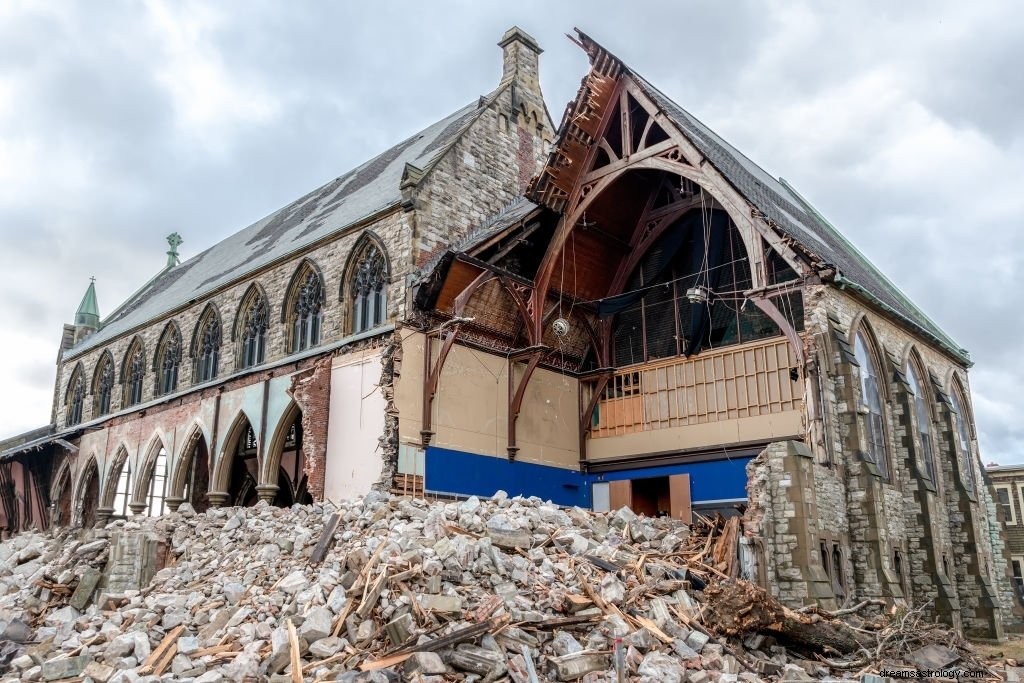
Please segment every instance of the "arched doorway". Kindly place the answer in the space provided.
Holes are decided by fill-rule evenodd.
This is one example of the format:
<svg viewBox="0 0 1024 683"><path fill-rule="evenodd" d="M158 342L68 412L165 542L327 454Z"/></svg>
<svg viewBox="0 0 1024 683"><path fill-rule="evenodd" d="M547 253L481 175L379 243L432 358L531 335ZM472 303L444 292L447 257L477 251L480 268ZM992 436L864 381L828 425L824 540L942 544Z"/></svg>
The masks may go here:
<svg viewBox="0 0 1024 683"><path fill-rule="evenodd" d="M68 526L71 522L72 497L70 467L62 466L58 473L51 498L54 504L53 511L52 526L56 527L63 526Z"/></svg>
<svg viewBox="0 0 1024 683"><path fill-rule="evenodd" d="M191 443L187 446L183 457L182 464L185 468L182 481L176 479L176 484L181 492L180 496L193 507L196 512L205 512L209 507L209 500L207 494L209 490L210 471L209 464L209 451L202 433L197 430L196 434Z"/></svg>
<svg viewBox="0 0 1024 683"><path fill-rule="evenodd" d="M226 490L228 495L225 505L232 506L252 506L258 501L257 490L259 472L258 445L256 435L248 419L243 416L234 431L236 435L233 445L229 443L225 453L230 459Z"/></svg>
<svg viewBox="0 0 1024 683"><path fill-rule="evenodd" d="M305 474L304 437L302 422L302 413L298 405L293 402L285 412L267 449L264 481L278 485L272 503L280 507L288 507L296 503L303 504L312 504L312 498L308 491L307 478Z"/></svg>
<svg viewBox="0 0 1024 683"><path fill-rule="evenodd" d="M97 510L99 506L99 474L95 459L91 459L87 464L80 483L81 516L82 526L88 528L94 526L97 520Z"/></svg>
<svg viewBox="0 0 1024 683"><path fill-rule="evenodd" d="M287 429L281 449L278 470L278 490L274 500L274 506L287 507L297 503L305 505L312 504L313 500L308 491L307 478L304 472L305 460L303 453L303 433L301 421L301 412L296 410L293 418Z"/></svg>

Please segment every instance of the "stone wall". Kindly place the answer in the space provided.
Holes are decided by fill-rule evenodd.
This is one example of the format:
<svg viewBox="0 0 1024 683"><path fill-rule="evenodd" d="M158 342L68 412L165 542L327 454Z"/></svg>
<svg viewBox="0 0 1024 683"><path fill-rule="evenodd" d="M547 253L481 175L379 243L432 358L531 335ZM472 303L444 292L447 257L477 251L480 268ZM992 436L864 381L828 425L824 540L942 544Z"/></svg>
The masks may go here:
<svg viewBox="0 0 1024 683"><path fill-rule="evenodd" d="M82 363L88 388L84 407L82 424L101 416L94 413L94 397L91 392L94 374L101 356L108 350L112 353L115 364L115 383L109 413L115 413L126 407L120 382L125 355L136 336L142 341L146 356L146 370L141 405L156 399L157 374L152 370L159 340L171 320L180 328L182 339L182 357L178 372L178 392L186 390L192 385L194 368L191 347L197 323L208 305L213 305L220 314L222 340L217 381L222 382L242 372L238 367L241 339L231 339L240 313L239 304L251 285L256 284L265 292L270 312L264 363L269 364L293 355L288 345L291 322L282 320L288 301L289 285L295 273L306 259L314 264L322 276L325 294L321 346L345 339L351 333L350 306L342 297L349 255L363 233L373 233L386 248L392 269L388 298L388 319L401 318L406 314L404 280L409 271L409 261L398 257L409 252L409 216L398 209L365 227L343 234L334 240L293 256L157 319L100 347L76 354L73 349L62 358L58 373L57 427L64 428L66 421L66 393L68 380L78 363Z"/></svg>
<svg viewBox="0 0 1024 683"><path fill-rule="evenodd" d="M499 43L504 49L503 81L489 101L486 109L420 183L414 195L416 218L415 258L417 265L424 265L451 243L481 224L523 192L530 179L541 169L554 134L554 129L544 103L540 87L538 65L539 49L531 38L513 30Z"/></svg>
<svg viewBox="0 0 1024 683"><path fill-rule="evenodd" d="M814 285L805 291L805 340L808 405L808 458L774 443L749 466L750 505L748 526L764 537L766 579L772 592L794 605L827 591L819 575L833 571L836 563L822 556L822 548L841 547L844 586L831 576L832 593L849 593L858 598L879 597L925 605L939 618L981 636L1000 637L1007 604L1005 579L990 569L992 552L999 552L999 539L988 531L989 493L965 472L949 395L954 381L966 388L966 368L958 361L837 289ZM869 456L867 416L860 393L860 368L852 351L855 331L864 329L876 347L875 363L884 398L884 428L889 467L878 468ZM934 482L925 476L914 398L905 376L907 363L912 354L921 359L933 414L930 418L937 471ZM975 441L966 462L980 471Z"/></svg>

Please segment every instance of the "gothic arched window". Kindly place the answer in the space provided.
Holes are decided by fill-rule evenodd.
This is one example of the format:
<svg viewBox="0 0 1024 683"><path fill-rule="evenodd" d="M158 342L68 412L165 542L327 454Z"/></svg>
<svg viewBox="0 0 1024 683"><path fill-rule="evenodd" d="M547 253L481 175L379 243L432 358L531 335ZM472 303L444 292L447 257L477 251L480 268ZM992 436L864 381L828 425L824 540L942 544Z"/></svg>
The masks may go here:
<svg viewBox="0 0 1024 683"><path fill-rule="evenodd" d="M914 362L912 360L908 365L908 379L914 398L915 415L917 432L921 448L922 463L924 467L924 473L932 483L937 483L936 467L934 457L934 449L932 439L931 412L927 395Z"/></svg>
<svg viewBox="0 0 1024 683"><path fill-rule="evenodd" d="M320 276L310 264L305 263L297 274L289 300L291 328L291 352L295 353L317 346L320 342L323 318L324 288Z"/></svg>
<svg viewBox="0 0 1024 683"><path fill-rule="evenodd" d="M240 368L248 368L260 364L264 360L268 322L268 308L265 297L256 289L252 288L251 292L245 299L241 308L239 333L240 341Z"/></svg>
<svg viewBox="0 0 1024 683"><path fill-rule="evenodd" d="M114 383L114 362L109 352L105 352L98 363L93 382L94 408L94 417L102 416L110 412L112 391Z"/></svg>
<svg viewBox="0 0 1024 683"><path fill-rule="evenodd" d="M198 323L193 343L193 350L194 382L201 383L215 379L218 373L219 353L221 342L221 326L219 317L216 310L212 306L208 306Z"/></svg>
<svg viewBox="0 0 1024 683"><path fill-rule="evenodd" d="M964 482L970 490L974 490L975 477L972 463L971 448L968 424L970 420L965 410L966 402L962 399L959 387L954 386L951 396L953 409L955 413L956 431L959 448L962 474Z"/></svg>
<svg viewBox="0 0 1024 683"><path fill-rule="evenodd" d="M81 363L75 367L75 368L68 383L65 400L66 400L66 426L70 427L78 424L82 421L83 406L85 394L85 383Z"/></svg>
<svg viewBox="0 0 1024 683"><path fill-rule="evenodd" d="M387 286L389 278L387 262L380 248L368 238L358 251L349 275L349 288L351 300L351 333L357 333L375 328L383 323L387 316Z"/></svg>
<svg viewBox="0 0 1024 683"><path fill-rule="evenodd" d="M137 404L142 401L145 370L144 350L141 343L137 339L132 345L126 355L122 369L123 403L125 407Z"/></svg>
<svg viewBox="0 0 1024 683"><path fill-rule="evenodd" d="M145 514L149 516L159 516L167 513L166 498L167 474L167 454L165 448L160 448L153 467L148 493L146 500L147 506Z"/></svg>
<svg viewBox="0 0 1024 683"><path fill-rule="evenodd" d="M155 395L164 395L172 392L177 388L178 372L181 359L181 335L175 323L170 323L161 338L155 358L154 370L157 374Z"/></svg>
<svg viewBox="0 0 1024 683"><path fill-rule="evenodd" d="M857 332L855 339L854 351L860 369L861 407L866 409L865 419L866 423L868 454L884 479L888 480L888 461L881 394L876 366L871 352L863 332Z"/></svg>

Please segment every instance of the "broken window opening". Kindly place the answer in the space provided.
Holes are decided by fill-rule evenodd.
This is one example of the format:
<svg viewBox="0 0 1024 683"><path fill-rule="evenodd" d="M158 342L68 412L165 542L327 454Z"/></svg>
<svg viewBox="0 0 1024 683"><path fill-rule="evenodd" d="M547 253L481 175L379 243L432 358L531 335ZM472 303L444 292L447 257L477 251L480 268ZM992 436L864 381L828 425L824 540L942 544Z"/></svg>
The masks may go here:
<svg viewBox="0 0 1024 683"><path fill-rule="evenodd" d="M118 476L113 503L113 516L126 517L130 515L131 511L129 507L131 500L131 468L127 458L122 465Z"/></svg>
<svg viewBox="0 0 1024 683"><path fill-rule="evenodd" d="M883 410L876 366L863 333L858 331L855 338L855 355L859 368L861 394L860 399L862 411L865 411L866 435L868 455L877 468L883 480L889 481L888 456L885 435Z"/></svg>
<svg viewBox="0 0 1024 683"><path fill-rule="evenodd" d="M626 284L625 293L604 299L599 303L599 316L616 315L613 331L613 356L617 367L680 355L691 356L703 350L781 336L779 326L756 306L744 298L743 292L752 286L750 267L740 234L724 212L717 210L707 213L694 210L688 213L663 233L650 248ZM803 329L803 304L801 292L795 291L774 297L775 304L798 331Z"/></svg>
<svg viewBox="0 0 1024 683"><path fill-rule="evenodd" d="M843 566L842 553L838 544L833 544L832 553L832 572L831 576L833 592L837 598L844 598L846 594L845 591L845 579L843 573Z"/></svg>
<svg viewBox="0 0 1024 683"><path fill-rule="evenodd" d="M167 513L166 497L167 477L167 454L165 449L161 447L154 463L147 498L147 505L145 513L148 516L160 516Z"/></svg>
<svg viewBox="0 0 1024 683"><path fill-rule="evenodd" d="M937 485L937 475L931 433L931 414L928 400L914 363L910 362L908 366L908 381L912 391L918 439L921 447L921 454L925 475L933 484Z"/></svg>
<svg viewBox="0 0 1024 683"><path fill-rule="evenodd" d="M964 483L970 492L975 490L975 476L972 462L970 439L968 429L968 418L964 408L965 403L961 398L959 388L955 386L952 395L952 401L957 439L959 447L962 477Z"/></svg>
<svg viewBox="0 0 1024 683"><path fill-rule="evenodd" d="M252 426L246 421L245 430L241 432L234 450L232 459L228 493L229 493L228 505L249 507L255 505L258 500L257 491L259 472L259 465L257 455L257 440Z"/></svg>
<svg viewBox="0 0 1024 683"><path fill-rule="evenodd" d="M1013 505L1009 486L995 486L997 504L1002 512L1004 523L1011 525L1016 524Z"/></svg>

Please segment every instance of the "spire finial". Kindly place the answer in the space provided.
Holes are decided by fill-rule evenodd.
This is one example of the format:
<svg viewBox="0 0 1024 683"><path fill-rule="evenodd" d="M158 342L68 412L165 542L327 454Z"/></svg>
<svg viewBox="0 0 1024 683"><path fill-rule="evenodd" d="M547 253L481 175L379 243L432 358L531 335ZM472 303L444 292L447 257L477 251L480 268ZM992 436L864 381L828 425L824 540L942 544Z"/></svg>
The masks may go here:
<svg viewBox="0 0 1024 683"><path fill-rule="evenodd" d="M169 245L170 249L166 252L168 257L167 267L172 267L178 265L180 262L177 249L184 241L180 235L176 232L172 232L166 239Z"/></svg>

